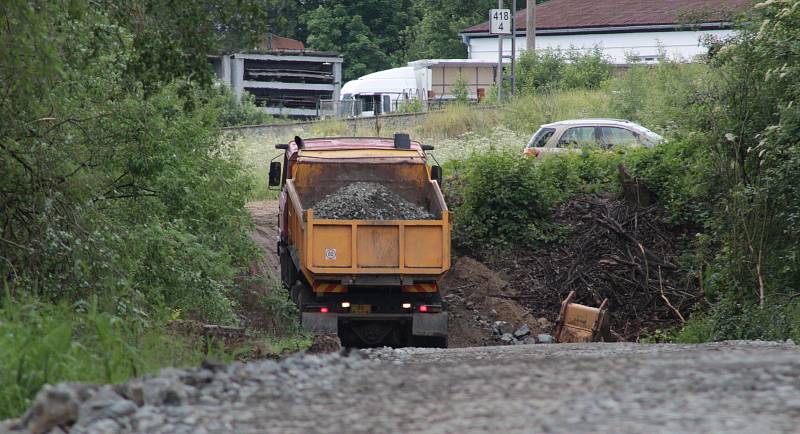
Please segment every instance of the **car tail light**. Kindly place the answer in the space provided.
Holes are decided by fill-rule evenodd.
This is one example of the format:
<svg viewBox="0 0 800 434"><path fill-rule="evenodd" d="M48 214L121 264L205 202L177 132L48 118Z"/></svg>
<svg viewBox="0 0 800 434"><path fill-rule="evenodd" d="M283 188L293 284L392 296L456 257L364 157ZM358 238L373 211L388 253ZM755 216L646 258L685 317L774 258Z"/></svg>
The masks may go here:
<svg viewBox="0 0 800 434"><path fill-rule="evenodd" d="M327 307L321 307L320 309L320 313L327 313L329 312L329 308Z"/></svg>
<svg viewBox="0 0 800 434"><path fill-rule="evenodd" d="M422 305L420 306L419 307L419 312L425 313L428 312L428 306L426 305Z"/></svg>

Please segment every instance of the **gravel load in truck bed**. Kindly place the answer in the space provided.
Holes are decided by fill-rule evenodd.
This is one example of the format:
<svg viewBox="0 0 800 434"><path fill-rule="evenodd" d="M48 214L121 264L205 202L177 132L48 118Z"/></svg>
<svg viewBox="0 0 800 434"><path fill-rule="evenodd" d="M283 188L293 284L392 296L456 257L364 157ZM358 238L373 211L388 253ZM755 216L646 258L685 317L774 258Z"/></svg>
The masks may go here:
<svg viewBox="0 0 800 434"><path fill-rule="evenodd" d="M323 198L313 206L314 216L321 219L366 220L424 220L435 219L434 215L422 207L408 201L379 183L365 182L355 182L339 189Z"/></svg>

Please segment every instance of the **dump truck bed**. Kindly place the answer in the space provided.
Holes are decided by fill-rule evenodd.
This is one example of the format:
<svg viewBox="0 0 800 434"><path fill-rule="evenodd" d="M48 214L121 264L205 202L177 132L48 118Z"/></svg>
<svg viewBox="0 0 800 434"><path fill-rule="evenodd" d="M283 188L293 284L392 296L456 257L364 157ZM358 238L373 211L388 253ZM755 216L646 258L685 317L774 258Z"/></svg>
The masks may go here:
<svg viewBox="0 0 800 434"><path fill-rule="evenodd" d="M438 211L440 218L431 220L336 220L315 218L313 209L304 209L299 195L292 180L288 180L286 186L290 204L288 211L288 228L290 237L294 242L298 263L311 282L319 280L336 280L346 284L373 283L382 279L358 279L359 275L391 275L396 277L395 282L384 279L385 284L412 284L414 280L429 278L436 280L450 268L450 229L449 212L445 210Z"/></svg>

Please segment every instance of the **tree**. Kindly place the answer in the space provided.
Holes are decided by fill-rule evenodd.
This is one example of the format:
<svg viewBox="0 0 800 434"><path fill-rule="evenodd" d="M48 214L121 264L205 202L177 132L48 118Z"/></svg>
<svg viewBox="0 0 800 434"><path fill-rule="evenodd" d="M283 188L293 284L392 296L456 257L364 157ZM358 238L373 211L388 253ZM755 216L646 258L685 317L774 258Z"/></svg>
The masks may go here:
<svg viewBox="0 0 800 434"><path fill-rule="evenodd" d="M369 29L364 23L361 15L351 15L343 5L338 4L332 7L326 6L320 6L315 10L308 13L304 16L310 33L307 43L310 48L322 51L333 51L341 53L344 57L344 64L343 79L348 80L357 78L365 74L390 67L390 57L383 51L372 37Z"/></svg>
<svg viewBox="0 0 800 434"><path fill-rule="evenodd" d="M113 309L147 310L158 305L170 308L181 307L201 317L222 321L232 319L231 307L223 292L238 267L245 264L253 250L246 230L247 214L243 207L251 182L235 154L219 136L217 98L200 88L183 88L195 103L189 111L176 83L164 84L179 71L167 58L152 71L165 71L165 76L154 76L146 96L141 82L134 81L127 68L138 55L133 34L111 20L107 12L88 0L75 0L68 3L9 0L0 7L7 24L0 28L0 126L0 271L0 285L12 292L23 292L49 300L80 300L97 293Z"/></svg>
<svg viewBox="0 0 800 434"><path fill-rule="evenodd" d="M495 0L468 0L464 1L446 0L417 0L414 7L416 16L421 17L419 24L409 30L411 42L407 55L407 60L415 60L425 58L465 58L467 54L467 49L458 34L463 29L480 23L488 19L488 11L492 8L496 8L497 4Z"/></svg>
<svg viewBox="0 0 800 434"><path fill-rule="evenodd" d="M147 93L177 78L187 78L200 85L210 85L213 73L205 55L250 48L256 45L259 39L268 29L268 19L262 0L201 0L181 3L177 6L173 0L134 0L122 2L114 0L101 0L101 9L107 11L114 23L124 27L132 39L132 55L126 67L126 73L133 80L142 82Z"/></svg>

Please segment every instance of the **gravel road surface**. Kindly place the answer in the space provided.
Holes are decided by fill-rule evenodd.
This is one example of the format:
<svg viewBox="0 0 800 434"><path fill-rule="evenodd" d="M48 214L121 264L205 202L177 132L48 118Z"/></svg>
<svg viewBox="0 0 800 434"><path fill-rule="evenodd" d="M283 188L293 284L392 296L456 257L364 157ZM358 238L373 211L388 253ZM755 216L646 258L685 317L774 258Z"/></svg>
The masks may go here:
<svg viewBox="0 0 800 434"><path fill-rule="evenodd" d="M395 432L454 433L530 433L534 432L593 433L795 433L800 425L800 347L790 343L730 342L699 345L587 344L533 345L448 349L412 349L355 351L348 355L298 355L278 363L269 361L182 370L167 369L158 377L138 380L115 389L122 397L114 398L109 386L92 392L96 398L81 403L80 417L72 432L133 432L178 433L230 432L245 433L372 433Z"/></svg>

